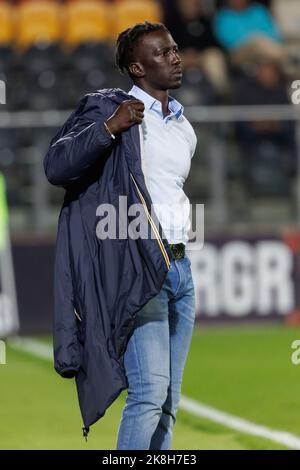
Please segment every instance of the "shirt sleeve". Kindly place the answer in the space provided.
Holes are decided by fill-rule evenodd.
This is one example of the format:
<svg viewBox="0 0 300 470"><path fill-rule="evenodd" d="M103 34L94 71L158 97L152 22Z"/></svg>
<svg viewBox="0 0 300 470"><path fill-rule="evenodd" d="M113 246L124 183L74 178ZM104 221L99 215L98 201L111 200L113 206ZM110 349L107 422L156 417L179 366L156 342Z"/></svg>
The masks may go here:
<svg viewBox="0 0 300 470"><path fill-rule="evenodd" d="M197 145L197 137L195 132L193 128L192 130L191 145L191 158L193 158L193 156L194 156Z"/></svg>

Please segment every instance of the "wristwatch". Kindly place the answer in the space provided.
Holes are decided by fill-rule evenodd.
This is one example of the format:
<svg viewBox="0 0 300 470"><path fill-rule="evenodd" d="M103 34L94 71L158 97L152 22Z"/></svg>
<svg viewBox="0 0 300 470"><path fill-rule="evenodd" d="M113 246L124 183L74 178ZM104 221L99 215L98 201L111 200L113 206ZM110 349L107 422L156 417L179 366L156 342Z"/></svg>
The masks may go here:
<svg viewBox="0 0 300 470"><path fill-rule="evenodd" d="M111 132L109 129L109 128L104 120L104 126L107 131L113 139L116 139L116 136L112 133Z"/></svg>

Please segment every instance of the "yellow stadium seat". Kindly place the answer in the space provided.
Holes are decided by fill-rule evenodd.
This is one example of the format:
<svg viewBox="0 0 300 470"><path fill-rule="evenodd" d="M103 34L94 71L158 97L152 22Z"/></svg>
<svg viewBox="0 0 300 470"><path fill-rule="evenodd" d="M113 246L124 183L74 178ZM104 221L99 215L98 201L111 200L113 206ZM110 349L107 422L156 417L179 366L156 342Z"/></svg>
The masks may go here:
<svg viewBox="0 0 300 470"><path fill-rule="evenodd" d="M66 4L71 3L87 3L85 2L90 0L64 0L65 5ZM106 0L94 0L94 3L99 3L103 2L104 3L108 1Z"/></svg>
<svg viewBox="0 0 300 470"><path fill-rule="evenodd" d="M61 8L59 4L51 1L42 0L40 1L32 1L23 3L16 7L16 45L22 48L26 48L38 42L48 42L50 43L60 41L62 29L61 18Z"/></svg>
<svg viewBox="0 0 300 470"><path fill-rule="evenodd" d="M136 23L147 21L155 23L162 21L162 9L160 5L157 1L151 0L146 1L134 0L125 0L116 3L113 7L113 25L112 32L114 41L119 33L127 28L132 26Z"/></svg>
<svg viewBox="0 0 300 470"><path fill-rule="evenodd" d="M13 36L13 24L12 9L9 4L5 3L0 3L0 43L1 45L5 44L9 44L12 40Z"/></svg>
<svg viewBox="0 0 300 470"><path fill-rule="evenodd" d="M85 42L98 42L107 40L110 35L110 31L111 27L110 22L110 9L107 3L90 0L84 1L76 1L68 3L65 7L65 31L63 40L68 45L72 47Z"/></svg>

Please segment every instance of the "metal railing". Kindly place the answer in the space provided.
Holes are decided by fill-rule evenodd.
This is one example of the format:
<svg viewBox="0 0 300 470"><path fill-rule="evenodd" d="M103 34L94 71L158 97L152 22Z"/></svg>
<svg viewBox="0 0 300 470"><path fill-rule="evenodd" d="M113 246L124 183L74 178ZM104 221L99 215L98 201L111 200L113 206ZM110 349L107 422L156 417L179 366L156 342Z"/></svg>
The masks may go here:
<svg viewBox="0 0 300 470"><path fill-rule="evenodd" d="M210 125L210 133L214 133L214 126L233 124L237 122L254 121L294 121L300 124L300 105L278 105L254 106L217 106L203 107L195 106L185 107L185 114L193 125ZM224 144L217 131L211 142L210 156L211 174L211 205L214 223L220 225L226 224L228 215L227 198L226 162ZM14 112L0 111L0 130L15 129L21 132L25 129L42 129L59 128L71 114L71 110L62 111L52 110L45 111L22 111ZM36 231L44 231L49 228L47 223L49 210L49 186L43 173L42 162L44 155L32 155L33 167L31 173L31 179L33 191L33 201L34 227ZM297 190L296 201L297 213L294 221L300 228L300 126L297 125L297 180L296 184Z"/></svg>

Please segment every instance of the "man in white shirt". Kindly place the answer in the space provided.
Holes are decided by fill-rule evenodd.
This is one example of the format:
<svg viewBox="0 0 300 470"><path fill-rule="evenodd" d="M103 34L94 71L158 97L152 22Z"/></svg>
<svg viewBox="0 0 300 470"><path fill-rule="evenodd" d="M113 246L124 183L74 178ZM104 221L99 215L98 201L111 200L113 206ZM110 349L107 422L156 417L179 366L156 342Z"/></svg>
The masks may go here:
<svg viewBox="0 0 300 470"><path fill-rule="evenodd" d="M168 113L164 118L162 110L162 103L135 84L128 93L143 102L145 106L143 124L142 122L144 157L147 169L146 180L149 192L151 196L155 211L160 221L166 237L170 244L186 244L188 240L188 232L190 228L189 210L190 206L189 201L183 190L183 185L189 173L192 157L194 153L196 144L196 138L193 128L183 115L183 106L173 98L169 97Z"/></svg>
<svg viewBox="0 0 300 470"><path fill-rule="evenodd" d="M106 122L107 131L113 135L127 128L125 121L129 115L133 122L141 125L143 154L145 162L145 180L155 211L173 253L170 268L160 293L149 301L137 314L135 328L124 355L124 365L128 382L128 394L119 429L117 446L118 450L141 449L171 449L172 433L180 397L182 377L192 335L195 317L195 301L194 288L189 259L184 252L190 226L189 213L189 201L183 190L183 185L189 173L192 158L196 145L196 137L192 127L183 114L183 106L169 95L169 90L179 88L182 80L181 61L177 45L164 25L145 22L128 29L119 35L116 50L116 62L121 72L127 71L134 84L129 94L135 98L124 102Z"/></svg>

